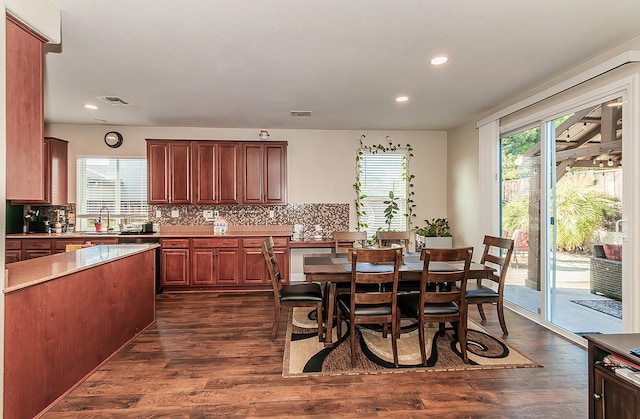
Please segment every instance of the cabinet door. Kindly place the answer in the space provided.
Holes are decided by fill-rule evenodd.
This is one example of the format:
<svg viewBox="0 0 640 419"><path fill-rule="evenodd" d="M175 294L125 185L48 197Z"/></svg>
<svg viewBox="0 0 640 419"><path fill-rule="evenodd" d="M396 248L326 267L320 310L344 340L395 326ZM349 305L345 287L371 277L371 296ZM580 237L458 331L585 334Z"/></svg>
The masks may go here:
<svg viewBox="0 0 640 419"><path fill-rule="evenodd" d="M243 248L242 261L244 275L243 276L243 283L249 285L259 285L270 284L270 280L267 269L265 260L261 248Z"/></svg>
<svg viewBox="0 0 640 419"><path fill-rule="evenodd" d="M49 167L47 174L47 192L49 196L48 201L51 205L67 205L68 191L68 142L60 139L47 137L44 143L49 143L47 159L47 163Z"/></svg>
<svg viewBox="0 0 640 419"><path fill-rule="evenodd" d="M216 285L239 285L239 256L238 249L234 248L221 248L217 250L217 268Z"/></svg>
<svg viewBox="0 0 640 419"><path fill-rule="evenodd" d="M161 249L161 264L160 268L161 278L161 285L166 286L185 286L189 285L189 249Z"/></svg>
<svg viewBox="0 0 640 419"><path fill-rule="evenodd" d="M51 249L35 250L30 250L26 249L28 250L24 250L23 256L23 260L33 259L36 258L51 255L52 253Z"/></svg>
<svg viewBox="0 0 640 419"><path fill-rule="evenodd" d="M218 146L219 153L218 165L219 169L218 176L218 202L222 204L236 204L240 203L240 198L239 187L241 186L240 177L239 150L239 145L236 143L220 143Z"/></svg>
<svg viewBox="0 0 640 419"><path fill-rule="evenodd" d="M286 152L286 145L280 144L264 144L264 203L269 204L286 204L287 200L287 184L286 169L287 165Z"/></svg>
<svg viewBox="0 0 640 419"><path fill-rule="evenodd" d="M217 261L216 256L216 250L212 249L192 249L191 254L192 263L191 284L197 286L210 286L215 285L216 274L217 269L216 265Z"/></svg>
<svg viewBox="0 0 640 419"><path fill-rule="evenodd" d="M170 153L170 162L171 166L170 171L170 195L169 197L170 203L181 204L188 204L192 202L191 197L191 181L192 177L191 168L191 144L187 142L176 142L171 144Z"/></svg>
<svg viewBox="0 0 640 419"><path fill-rule="evenodd" d="M596 367L594 374L594 387L595 393L600 395L600 399L595 402L594 417L604 419L608 418L625 419L640 418L640 389L607 371L603 371Z"/></svg>
<svg viewBox="0 0 640 419"><path fill-rule="evenodd" d="M243 163L244 172L243 181L243 203L248 204L260 204L264 202L263 185L263 148L261 144L243 144Z"/></svg>
<svg viewBox="0 0 640 419"><path fill-rule="evenodd" d="M218 197L219 193L218 188L218 148L216 143L202 142L198 142L193 145L194 165L194 198L195 204L214 204L218 203Z"/></svg>
<svg viewBox="0 0 640 419"><path fill-rule="evenodd" d="M5 264L7 264L17 262L22 260L22 250L6 250L5 253Z"/></svg>
<svg viewBox="0 0 640 419"><path fill-rule="evenodd" d="M148 188L148 204L169 204L169 144L166 142L155 142L147 141L147 166Z"/></svg>
<svg viewBox="0 0 640 419"><path fill-rule="evenodd" d="M35 201L44 201L44 187L43 148L42 143L44 135L43 98L43 67L44 53L43 44L44 40L12 17L7 16L6 27L6 103L10 104L6 109L6 200Z"/></svg>

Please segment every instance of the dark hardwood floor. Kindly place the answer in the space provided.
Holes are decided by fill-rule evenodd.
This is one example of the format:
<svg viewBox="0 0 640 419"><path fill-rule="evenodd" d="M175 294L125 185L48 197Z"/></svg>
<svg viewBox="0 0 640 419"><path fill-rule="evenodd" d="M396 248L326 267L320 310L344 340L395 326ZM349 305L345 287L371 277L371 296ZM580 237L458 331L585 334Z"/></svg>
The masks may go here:
<svg viewBox="0 0 640 419"><path fill-rule="evenodd" d="M544 368L509 369L297 378L282 378L282 360L287 316L283 314L277 340L269 342L273 306L272 294L164 293L157 297L157 323L128 345L46 413L45 418L148 417L202 418L214 416L265 417L372 417L376 416L454 418L477 417L506 418L587 418L587 378L586 351L561 337L507 310L506 315L510 334L507 339L512 346L542 364ZM496 334L501 333L494 308L487 307L487 329ZM478 319L477 310L473 307L471 317Z"/></svg>

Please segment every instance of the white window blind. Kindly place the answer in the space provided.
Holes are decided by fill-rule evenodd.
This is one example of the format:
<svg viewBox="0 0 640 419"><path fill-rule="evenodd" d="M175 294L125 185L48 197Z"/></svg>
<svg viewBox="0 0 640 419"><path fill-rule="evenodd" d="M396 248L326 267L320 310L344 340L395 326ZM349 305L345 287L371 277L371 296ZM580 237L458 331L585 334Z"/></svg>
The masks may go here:
<svg viewBox="0 0 640 419"><path fill-rule="evenodd" d="M393 191L397 203L399 207L399 211L394 217L391 224L391 229L398 231L407 231L406 206L407 202L406 155L397 153L368 154L363 155L360 161L360 171L361 193L366 196L361 202L366 215L362 216L360 221L368 225L367 230L369 237L373 236L379 229L387 229L384 211L387 206L384 201L389 199L389 192Z"/></svg>
<svg viewBox="0 0 640 419"><path fill-rule="evenodd" d="M111 220L128 219L148 219L147 188L147 169L146 158L102 158L80 157L77 160L77 205L76 212L77 224L82 230L84 225L83 220L94 219L98 217L102 208L107 206Z"/></svg>

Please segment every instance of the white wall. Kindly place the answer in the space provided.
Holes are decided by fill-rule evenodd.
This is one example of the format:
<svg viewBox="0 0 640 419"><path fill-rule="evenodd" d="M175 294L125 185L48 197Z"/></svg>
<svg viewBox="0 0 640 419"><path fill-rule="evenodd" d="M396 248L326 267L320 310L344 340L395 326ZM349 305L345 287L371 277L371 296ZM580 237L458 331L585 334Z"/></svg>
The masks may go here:
<svg viewBox="0 0 640 419"><path fill-rule="evenodd" d="M414 185L417 220L420 224L425 218L447 217L447 136L445 132L427 131L365 131L327 130L270 130L270 140L288 141L288 200L292 203L350 203L353 213L356 150L358 149L360 136L365 133L368 144L384 143L387 135L393 139L394 144L411 144L414 149L414 156L410 162L410 172L415 175ZM204 128L109 126L52 124L45 127L45 134L69 141L69 202L76 202L75 160L79 156L113 156L144 157L146 153L145 138L164 139L253 140L257 139L259 129L238 129ZM111 149L103 143L103 135L110 130L116 130L123 134L124 142L119 149ZM350 227L355 228L355 215L351 214Z"/></svg>

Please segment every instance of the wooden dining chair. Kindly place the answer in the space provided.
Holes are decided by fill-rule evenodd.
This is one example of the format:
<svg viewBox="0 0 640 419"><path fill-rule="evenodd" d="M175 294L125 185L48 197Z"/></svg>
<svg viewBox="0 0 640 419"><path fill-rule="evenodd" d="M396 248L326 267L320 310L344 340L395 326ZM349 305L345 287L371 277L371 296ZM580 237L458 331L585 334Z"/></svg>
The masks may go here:
<svg viewBox="0 0 640 419"><path fill-rule="evenodd" d="M338 296L337 301L338 310L337 321L337 331L340 338L342 329L342 313L349 324L352 368L356 366L356 325L365 324L378 324L383 325L383 337L387 337L389 324L391 328L391 335L394 364L398 367L396 320L397 289L399 276L399 270L402 263L402 252L398 249L385 248L387 249L351 249L351 282L350 293ZM375 285L375 290L371 290L370 285Z"/></svg>
<svg viewBox="0 0 640 419"><path fill-rule="evenodd" d="M378 231L376 235L378 240L378 245L380 248L396 246L401 246L405 252L409 252L409 246L411 235L410 231Z"/></svg>
<svg viewBox="0 0 640 419"><path fill-rule="evenodd" d="M483 279L477 279L477 283L471 280L467 286L466 295L467 304L476 304L483 323L487 321L483 308L483 304L496 304L499 321L504 335L508 335L504 314L503 302L504 298L504 289L507 272L514 249L514 240L486 235L483 240L484 248L483 254L480 263L490 267L495 268L497 273L493 273L488 279L492 286L483 285Z"/></svg>
<svg viewBox="0 0 640 419"><path fill-rule="evenodd" d="M470 267L473 251L473 247L442 249L436 249L422 248L421 255L423 266L420 284L420 294L403 294L398 296L398 310L396 331L400 334L400 320L401 316L418 319L420 351L423 365L427 367L427 362L425 342L425 324L430 323L439 323L439 334L443 337L445 330L445 322L449 322L458 329L456 333L464 363L468 363L467 346L467 306L465 302L465 297L467 278ZM460 268L449 270L429 270L429 262L444 262L455 263ZM460 285L456 286L459 280Z"/></svg>
<svg viewBox="0 0 640 419"><path fill-rule="evenodd" d="M321 288L320 284L308 282L286 285L282 284L282 276L275 253L273 251L273 239L270 237L264 240L262 248L262 252L266 262L273 288L275 309L273 325L270 338L271 342L275 339L280 320L281 310L284 307L290 307L307 306L316 308L316 312L318 327L318 339L323 342L323 300Z"/></svg>
<svg viewBox="0 0 640 419"><path fill-rule="evenodd" d="M367 233L366 231L337 231L333 233L334 245L334 253L347 253L349 247L357 247L364 248L366 247ZM343 246L346 242L349 246L347 247Z"/></svg>

